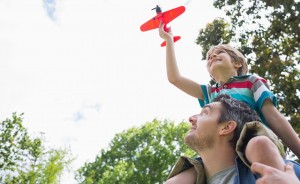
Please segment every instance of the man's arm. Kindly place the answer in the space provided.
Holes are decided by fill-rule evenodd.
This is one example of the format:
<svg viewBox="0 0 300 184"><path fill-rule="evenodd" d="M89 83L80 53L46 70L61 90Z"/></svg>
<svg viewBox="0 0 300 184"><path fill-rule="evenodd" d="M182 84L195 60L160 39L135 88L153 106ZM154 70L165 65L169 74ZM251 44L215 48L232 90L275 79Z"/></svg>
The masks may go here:
<svg viewBox="0 0 300 184"><path fill-rule="evenodd" d="M281 171L274 168L260 163L254 162L251 166L251 168L252 172L260 174L262 177L257 180L256 179L256 184L286 184L284 183L293 184L300 184L300 182L296 175L295 174L292 164L291 166L289 162L285 167L285 171Z"/></svg>
<svg viewBox="0 0 300 184"><path fill-rule="evenodd" d="M169 179L164 183L166 184L194 184L196 180L197 173L195 169L193 168L195 167L188 169L180 173Z"/></svg>
<svg viewBox="0 0 300 184"><path fill-rule="evenodd" d="M295 155L299 158L300 158L300 140L297 135L293 128L284 116L277 110L273 104L270 99L266 99L263 104L262 108L262 112L265 118L273 132L281 139L286 146L290 148Z"/></svg>
<svg viewBox="0 0 300 184"><path fill-rule="evenodd" d="M204 100L203 99L203 95L202 90L200 86L200 84L196 83L196 82L182 76L181 75L178 68L176 59L174 46L173 37L171 30L171 28L169 28L169 32L164 31L163 26L164 28L164 24L161 24L159 28L159 33L160 37L164 39L166 42L166 60L167 76L170 83L171 83L181 90L190 95L196 98Z"/></svg>

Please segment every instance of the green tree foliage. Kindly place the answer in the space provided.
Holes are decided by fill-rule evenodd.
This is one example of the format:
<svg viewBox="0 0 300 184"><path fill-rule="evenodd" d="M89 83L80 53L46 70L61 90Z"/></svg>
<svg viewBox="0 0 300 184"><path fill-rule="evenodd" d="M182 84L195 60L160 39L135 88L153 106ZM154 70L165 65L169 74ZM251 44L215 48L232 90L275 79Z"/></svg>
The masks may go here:
<svg viewBox="0 0 300 184"><path fill-rule="evenodd" d="M107 150L102 149L100 154L96 158L94 162L86 163L78 172L76 178L79 183L88 184L114 184L141 183L146 184L163 183L166 179L178 157L183 154L190 156L195 156L195 153L184 144L184 136L188 130L188 124L183 122L177 125L169 121L162 122L155 119L151 122L149 122L138 128L131 128L128 130L115 135Z"/></svg>
<svg viewBox="0 0 300 184"><path fill-rule="evenodd" d="M248 63L251 67L251 73L255 73L267 79L271 83L272 91L277 95L278 99L279 109L285 116L289 117L291 123L295 130L300 134L300 96L300 75L299 71L300 53L300 33L299 29L300 21L300 2L295 0L278 0L274 1L268 0L214 0L214 6L225 11L227 16L222 19L218 19L204 29L200 31L199 35L196 42L206 51L210 46L222 43L229 43L239 48L248 59ZM218 39L207 39L216 37Z"/></svg>
<svg viewBox="0 0 300 184"><path fill-rule="evenodd" d="M211 23L207 24L206 28L201 30L200 31L199 35L196 41L196 44L198 44L202 46L202 54L203 58L201 59L206 59L206 54L212 45L217 45L221 43L229 43L231 38L233 37L234 33L231 29L229 24L222 18L217 18Z"/></svg>
<svg viewBox="0 0 300 184"><path fill-rule="evenodd" d="M19 115L13 112L12 118L2 121L0 125L0 142L1 140L0 149L0 183L15 184L19 183L38 184L53 184L58 183L62 172L68 167L72 160L69 153L66 149L46 149L43 145L43 138L31 138L28 133L26 128L22 125L23 119L23 114Z"/></svg>

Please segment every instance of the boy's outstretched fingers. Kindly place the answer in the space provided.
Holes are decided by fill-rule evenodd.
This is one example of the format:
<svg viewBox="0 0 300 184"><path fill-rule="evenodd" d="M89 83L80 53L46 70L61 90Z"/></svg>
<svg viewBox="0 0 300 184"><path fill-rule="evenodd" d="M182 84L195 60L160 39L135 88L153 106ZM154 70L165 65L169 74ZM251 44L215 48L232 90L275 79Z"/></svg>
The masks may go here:
<svg viewBox="0 0 300 184"><path fill-rule="evenodd" d="M166 34L163 28L164 26L165 25L161 22L160 21L159 29L159 33L160 37L164 39L165 38L165 34Z"/></svg>
<svg viewBox="0 0 300 184"><path fill-rule="evenodd" d="M172 34L172 30L170 26L168 29L168 33Z"/></svg>
<svg viewBox="0 0 300 184"><path fill-rule="evenodd" d="M159 33L160 37L164 39L165 40L170 40L170 39L172 40L173 38L171 30L171 27L168 28L168 32L167 33L164 29L165 24L161 22L160 21L159 29Z"/></svg>
<svg viewBox="0 0 300 184"><path fill-rule="evenodd" d="M162 21L160 21L159 28L161 29L164 25Z"/></svg>
<svg viewBox="0 0 300 184"><path fill-rule="evenodd" d="M282 171L277 169L260 163L254 162L251 166L251 168L252 172L260 174L261 176L262 177L257 180L256 179L256 184L280 184L284 183L295 184L300 184L300 182L295 174L292 163L290 163L286 164L285 169L285 171Z"/></svg>

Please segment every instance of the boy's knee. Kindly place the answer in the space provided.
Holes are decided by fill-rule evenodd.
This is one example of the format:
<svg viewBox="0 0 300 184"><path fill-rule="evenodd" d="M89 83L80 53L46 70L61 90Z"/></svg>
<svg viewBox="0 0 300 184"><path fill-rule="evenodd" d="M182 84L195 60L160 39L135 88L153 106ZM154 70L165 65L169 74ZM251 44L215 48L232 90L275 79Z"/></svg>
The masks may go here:
<svg viewBox="0 0 300 184"><path fill-rule="evenodd" d="M258 136L251 138L247 145L248 146L252 147L257 149L258 148L265 149L272 148L270 149L276 148L276 146L268 137L264 136Z"/></svg>
<svg viewBox="0 0 300 184"><path fill-rule="evenodd" d="M272 167L276 168L280 170L284 170L284 166L285 164L281 156L277 147L276 146L268 137L264 136L256 136L258 137L253 137L248 143L246 147L245 154L246 152L246 157L250 163L257 162L259 162Z"/></svg>
<svg viewBox="0 0 300 184"><path fill-rule="evenodd" d="M252 157L253 158L254 156L255 160L259 159L261 156L263 159L263 156L278 152L278 150L276 146L268 137L264 136L258 136L251 138L247 145L245 150L246 156L249 160L250 162Z"/></svg>

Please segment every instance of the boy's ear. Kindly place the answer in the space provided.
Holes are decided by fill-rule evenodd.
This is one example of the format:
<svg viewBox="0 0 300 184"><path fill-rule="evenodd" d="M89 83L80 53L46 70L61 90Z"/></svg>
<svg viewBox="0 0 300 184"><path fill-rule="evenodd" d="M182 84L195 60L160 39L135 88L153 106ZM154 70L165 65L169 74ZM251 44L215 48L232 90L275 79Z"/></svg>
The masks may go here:
<svg viewBox="0 0 300 184"><path fill-rule="evenodd" d="M234 132L235 128L236 130L237 124L235 121L228 121L223 123L222 123L219 130L219 135L227 135L233 132Z"/></svg>
<svg viewBox="0 0 300 184"><path fill-rule="evenodd" d="M235 62L234 66L237 70L238 69L242 67L242 64L238 62Z"/></svg>

